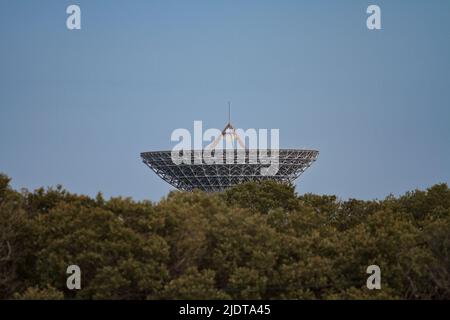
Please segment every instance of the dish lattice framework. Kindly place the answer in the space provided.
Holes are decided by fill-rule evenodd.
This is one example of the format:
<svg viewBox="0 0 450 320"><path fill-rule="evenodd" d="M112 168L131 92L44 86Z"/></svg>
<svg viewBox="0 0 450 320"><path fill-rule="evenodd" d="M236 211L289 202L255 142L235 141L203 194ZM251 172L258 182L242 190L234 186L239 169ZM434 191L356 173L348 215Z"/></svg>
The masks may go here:
<svg viewBox="0 0 450 320"><path fill-rule="evenodd" d="M144 163L160 177L179 190L190 191L198 189L208 192L222 191L228 188L241 183L252 181L272 180L284 183L292 183L317 159L319 152L314 150L284 149L279 149L279 168L275 175L261 175L261 169L270 166L267 163L263 164L259 159L254 163L249 162L251 151L259 152L259 150L245 150L245 161L238 161L238 154L234 151L234 162L228 165L225 160L223 164L208 164L202 159L200 164L195 163L194 158L199 154L192 150L190 164L175 164L172 160L172 155L171 151L161 151L145 152L141 153L141 157ZM212 155L215 156L215 151L212 151ZM267 154L270 156L270 149ZM228 151L223 150L224 154Z"/></svg>
<svg viewBox="0 0 450 320"><path fill-rule="evenodd" d="M263 175L261 169L269 167L271 164L261 163L261 152L265 152L267 157L271 157L271 149L263 150L247 149L243 141L231 123L230 110L230 102L228 108L228 123L222 131L220 136L215 139L206 149L212 157L223 156L224 163L216 163L210 164L205 162L202 156L205 150L190 150L191 161L181 164L173 163L171 151L141 152L141 157L144 163L160 177L177 189L188 191L198 189L208 192L222 191L237 184L253 181L272 180L284 183L292 183L317 159L319 152L314 150L286 149L278 149L278 171L273 175ZM241 147L245 157L237 149L233 149L234 160L227 164L230 149L216 149L219 142L230 137L235 143L235 147ZM223 155L215 154L223 151Z"/></svg>

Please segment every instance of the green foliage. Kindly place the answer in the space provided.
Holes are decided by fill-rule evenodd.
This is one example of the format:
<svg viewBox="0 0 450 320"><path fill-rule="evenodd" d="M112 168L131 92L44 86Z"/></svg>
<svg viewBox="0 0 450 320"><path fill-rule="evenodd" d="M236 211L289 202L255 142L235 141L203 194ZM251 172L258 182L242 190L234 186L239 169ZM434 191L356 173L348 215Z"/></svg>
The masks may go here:
<svg viewBox="0 0 450 320"><path fill-rule="evenodd" d="M204 270L200 272L195 268L189 268L184 274L170 281L164 288L161 294L161 298L166 299L202 300L223 299L229 299L229 296L216 288L215 281L215 272L211 270Z"/></svg>
<svg viewBox="0 0 450 320"><path fill-rule="evenodd" d="M416 190L398 198L391 196L381 201L339 200L334 196L306 194L298 197L293 187L268 181L240 185L219 194L172 192L156 204L146 201L136 202L129 198L104 198L100 192L95 198L69 193L61 187L18 192L10 189L8 176L0 175L0 299L378 299L450 299L450 190L446 184L436 185L425 191ZM373 264L380 265L382 272L382 290L366 289L366 267ZM81 267L81 290L66 289L67 267L73 263Z"/></svg>
<svg viewBox="0 0 450 320"><path fill-rule="evenodd" d="M19 293L14 294L14 299L19 300L60 300L64 299L64 294L56 289L50 286L47 287L42 289L41 289L37 287L33 287L27 288L24 292L19 294Z"/></svg>
<svg viewBox="0 0 450 320"><path fill-rule="evenodd" d="M32 253L32 248L28 245L32 240L31 235L32 221L27 217L22 197L16 192L9 187L9 178L0 174L0 299L11 297L14 292L22 290L26 284L20 277L20 271L25 266L27 259Z"/></svg>
<svg viewBox="0 0 450 320"><path fill-rule="evenodd" d="M84 298L118 298L135 299L144 298L151 294L156 294L162 287L165 277L167 277L166 262L168 255L168 248L165 240L157 235L150 233L143 234L127 226L127 217L123 218L123 207L117 213L101 208L93 208L61 203L46 214L40 215L36 223L38 239L41 249L36 255L36 261L37 281L41 284L50 284L59 289L64 290L67 265L77 264L83 272L83 290L77 292L77 297ZM130 207L131 211L136 208Z"/></svg>
<svg viewBox="0 0 450 320"><path fill-rule="evenodd" d="M294 186L281 184L270 180L260 183L254 182L238 185L224 192L223 197L228 205L235 206L242 208L248 208L257 213L267 213L272 209L281 208L287 211L290 211L296 208L298 203L295 192Z"/></svg>

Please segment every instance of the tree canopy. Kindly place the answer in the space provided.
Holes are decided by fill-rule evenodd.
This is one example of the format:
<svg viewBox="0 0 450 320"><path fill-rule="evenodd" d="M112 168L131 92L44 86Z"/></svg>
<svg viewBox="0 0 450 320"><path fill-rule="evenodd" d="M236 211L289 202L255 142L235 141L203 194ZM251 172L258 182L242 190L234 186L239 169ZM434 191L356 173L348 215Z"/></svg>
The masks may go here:
<svg viewBox="0 0 450 320"><path fill-rule="evenodd" d="M60 187L17 192L10 187L10 178L0 174L0 299L450 299L450 190L446 184L438 184L424 191L413 191L397 198L390 196L383 200L364 201L353 199L343 201L332 195L297 195L293 186L267 182L242 184L221 193L210 194L201 192L172 192L157 203L117 197L107 200L99 193L96 198L71 193ZM67 266L77 264L82 271L81 290L70 290L66 288ZM366 286L368 265L378 265L381 269L381 290L369 290Z"/></svg>

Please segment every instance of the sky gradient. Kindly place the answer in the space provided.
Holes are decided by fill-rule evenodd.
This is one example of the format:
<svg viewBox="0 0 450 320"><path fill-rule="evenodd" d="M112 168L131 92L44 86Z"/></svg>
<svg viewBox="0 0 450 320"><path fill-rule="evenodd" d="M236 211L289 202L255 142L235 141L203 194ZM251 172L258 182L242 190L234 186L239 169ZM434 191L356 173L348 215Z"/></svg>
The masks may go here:
<svg viewBox="0 0 450 320"><path fill-rule="evenodd" d="M203 120L204 127L221 129L227 122L227 101L232 100L232 123L239 128L280 128L280 146L287 148L312 148L320 151L319 160L297 180L297 192L302 193L334 194L342 198L375 199L450 180L450 0L349 1L118 1L50 1L0 0L0 171L12 177L14 188L62 185L72 192L94 195L101 190L107 197L120 195L157 201L173 188L159 178L140 161L140 152L173 148L170 134L177 128L193 129L193 120ZM382 31L369 31L366 27L366 9L370 3L380 5L382 12ZM66 28L66 6L78 3L82 13L82 30L70 31Z"/></svg>

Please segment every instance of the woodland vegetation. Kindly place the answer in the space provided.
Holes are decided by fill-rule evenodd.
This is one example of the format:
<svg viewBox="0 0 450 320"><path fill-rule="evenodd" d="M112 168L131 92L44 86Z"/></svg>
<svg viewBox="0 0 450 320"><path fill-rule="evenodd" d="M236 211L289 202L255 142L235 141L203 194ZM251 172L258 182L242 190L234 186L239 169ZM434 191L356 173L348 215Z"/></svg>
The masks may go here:
<svg viewBox="0 0 450 320"><path fill-rule="evenodd" d="M364 201L352 199L342 202L334 196L308 194L297 195L294 187L271 182L242 184L222 193L210 194L199 192L172 192L157 203L121 198L106 199L99 193L96 198L71 193L60 187L45 189L15 191L9 186L10 178L0 174L0 299L450 299L450 190L446 184L435 185L425 191L416 190L399 197L389 196L383 200ZM81 290L66 289L67 267L73 264L79 265L82 271ZM381 290L368 290L366 268L373 263L381 268Z"/></svg>

